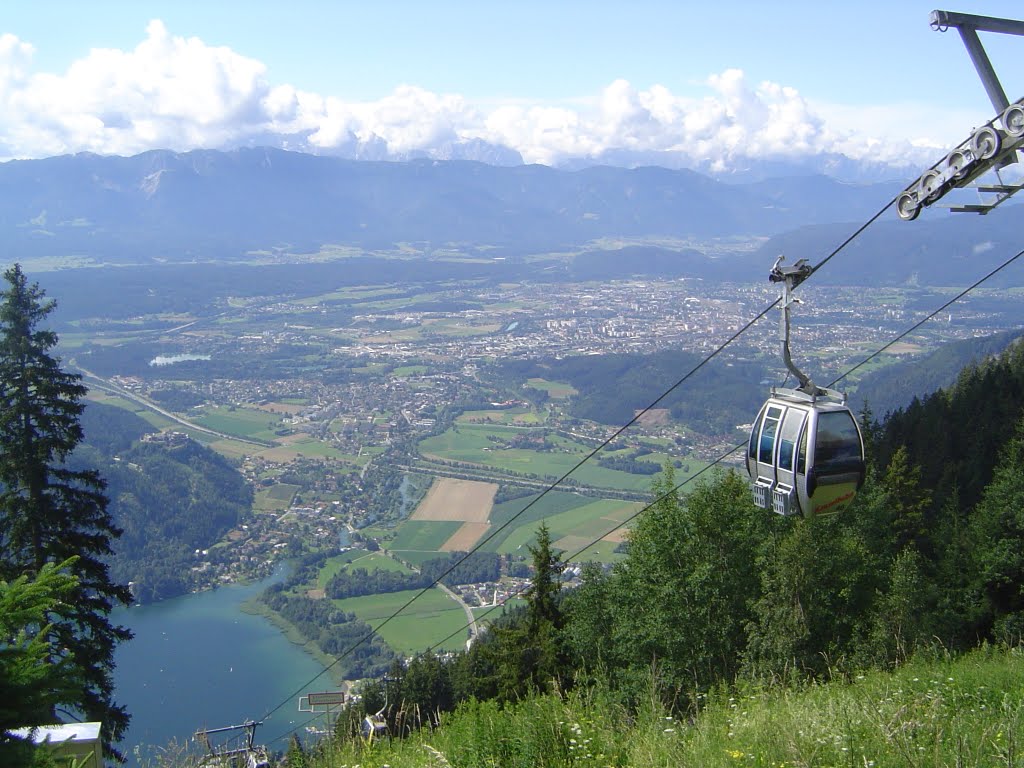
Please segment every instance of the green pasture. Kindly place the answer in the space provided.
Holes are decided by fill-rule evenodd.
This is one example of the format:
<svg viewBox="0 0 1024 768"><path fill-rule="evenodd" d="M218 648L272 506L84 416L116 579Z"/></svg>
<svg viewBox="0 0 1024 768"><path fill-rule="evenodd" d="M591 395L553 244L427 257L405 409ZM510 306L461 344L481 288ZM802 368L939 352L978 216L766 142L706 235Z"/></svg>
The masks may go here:
<svg viewBox="0 0 1024 768"><path fill-rule="evenodd" d="M364 366L351 368L351 371L355 373L370 374L381 372L387 367L384 363L370 363Z"/></svg>
<svg viewBox="0 0 1024 768"><path fill-rule="evenodd" d="M577 551L606 535L641 508L643 504L608 500L594 500L568 510L544 518L553 539L568 555L575 555ZM525 554L528 545L534 541L539 521L523 523L521 519L512 524L516 527L492 550L504 554ZM580 559L596 559L602 547L595 544L593 556ZM616 545L608 542L601 543L611 545L604 548L609 556Z"/></svg>
<svg viewBox="0 0 1024 768"><path fill-rule="evenodd" d="M273 499L290 503L296 492L300 490L301 486L293 484L283 483L277 483L267 489L268 496Z"/></svg>
<svg viewBox="0 0 1024 768"><path fill-rule="evenodd" d="M301 489L298 485L283 483L279 483L257 491L254 501L254 509L262 511L278 511L287 509L295 495Z"/></svg>
<svg viewBox="0 0 1024 768"><path fill-rule="evenodd" d="M182 430L189 434L192 438L205 443L211 448L225 457L235 459L255 454L261 450L260 446L231 439L223 439L213 435L186 428Z"/></svg>
<svg viewBox="0 0 1024 768"><path fill-rule="evenodd" d="M547 380L542 378L529 378L526 383L528 387L541 390L546 391L552 399L563 399L578 394L578 391L568 383Z"/></svg>
<svg viewBox="0 0 1024 768"><path fill-rule="evenodd" d="M406 520L399 527L393 540L389 543L388 548L397 552L407 550L437 551L463 524L458 521L422 521Z"/></svg>
<svg viewBox="0 0 1024 768"><path fill-rule="evenodd" d="M518 597L510 597L502 604L498 606L489 606L470 607L474 616L479 623L488 624L498 619L505 613L517 608L526 606L527 602L524 598Z"/></svg>
<svg viewBox="0 0 1024 768"><path fill-rule="evenodd" d="M365 310L370 309L380 311L396 310L400 311L412 304L436 300L444 295L438 292L425 292L411 297L407 296L401 296L394 298L385 298L368 301L359 301L353 305L360 310ZM369 297L369 294L364 294L364 298ZM378 293L378 295L383 295L383 293Z"/></svg>
<svg viewBox="0 0 1024 768"><path fill-rule="evenodd" d="M392 375L399 378L403 378L418 375L422 375L428 372L428 367L423 365L410 365L406 366L401 366L397 367L392 371Z"/></svg>
<svg viewBox="0 0 1024 768"><path fill-rule="evenodd" d="M490 517L493 531L507 525L482 547L483 551L494 552L514 552L523 541L531 541L541 521L548 520L558 515L587 505L595 500L580 495L559 491L552 491L531 505L537 495L525 496L495 505L492 509ZM519 530L524 531L510 549L505 546L505 542Z"/></svg>
<svg viewBox="0 0 1024 768"><path fill-rule="evenodd" d="M351 560L344 569L352 569L361 568L369 572L378 571L385 571L403 573L407 574L412 572L406 565L384 553L378 551L376 552L369 552L364 555Z"/></svg>
<svg viewBox="0 0 1024 768"><path fill-rule="evenodd" d="M322 441L312 437L308 437L289 443L284 447L293 450L300 455L307 458L318 458L341 459L347 458L346 454Z"/></svg>
<svg viewBox="0 0 1024 768"><path fill-rule="evenodd" d="M366 556L371 553L369 551L356 548L330 558L326 560L324 564L320 569L317 576L317 585L322 589L332 577L342 570L351 562Z"/></svg>
<svg viewBox="0 0 1024 768"><path fill-rule="evenodd" d="M563 550L565 557L570 557L575 562L581 562L614 563L623 559L624 555L618 554L614 551L618 544L612 542L602 541L588 547L591 540L579 541L573 537L567 537L554 543L557 548ZM588 549L582 550L583 546Z"/></svg>
<svg viewBox="0 0 1024 768"><path fill-rule="evenodd" d="M396 533L395 529L378 526L368 526L359 531L366 537L381 541L389 541L394 538Z"/></svg>
<svg viewBox="0 0 1024 768"><path fill-rule="evenodd" d="M510 408L508 409L480 410L466 411L457 417L456 422L461 425L484 421L496 422L500 424L517 425L539 425L543 419L541 415L531 409L519 408Z"/></svg>
<svg viewBox="0 0 1024 768"><path fill-rule="evenodd" d="M233 408L222 406L207 406L201 415L194 418L194 422L204 427L220 432L262 440L273 441L276 437L274 430L280 422L280 416L259 410L243 408Z"/></svg>
<svg viewBox="0 0 1024 768"><path fill-rule="evenodd" d="M438 588L432 588L421 595L395 618L382 627L378 633L387 644L400 654L411 655L439 643L454 632L454 637L448 639L435 650L464 650L467 633L457 631L466 625L466 616L461 607ZM398 592L350 598L332 601L339 609L351 612L375 628L404 606L413 598L420 594L419 589Z"/></svg>
<svg viewBox="0 0 1024 768"><path fill-rule="evenodd" d="M368 572L381 571L388 571L406 573L411 573L410 568L381 552L371 552L360 549L354 549L339 555L329 558L321 568L317 576L317 583L320 588L325 588L330 579L338 573L344 570L359 568L364 569Z"/></svg>
<svg viewBox="0 0 1024 768"><path fill-rule="evenodd" d="M494 425L460 424L442 434L429 437L420 442L419 447L421 453L451 460L481 465L495 470L531 474L543 478L560 477L574 468L591 449L580 443L558 436L550 435L548 441L553 450L542 451L514 448L497 448L495 442L488 439L488 435L497 435L503 440L519 435L521 431ZM582 484L594 487L644 492L650 489L653 476L636 474L601 467L591 460L575 471L570 477ZM692 471L699 469L698 462L691 462Z"/></svg>
<svg viewBox="0 0 1024 768"><path fill-rule="evenodd" d="M435 550L388 550L396 556L418 568L424 563L431 560L446 556L447 553L440 552Z"/></svg>
<svg viewBox="0 0 1024 768"><path fill-rule="evenodd" d="M102 390L94 389L89 391L87 398L96 402L124 409L135 414L156 428L162 430L172 427L184 431L183 427L168 417L164 416L137 402L117 395L109 394Z"/></svg>

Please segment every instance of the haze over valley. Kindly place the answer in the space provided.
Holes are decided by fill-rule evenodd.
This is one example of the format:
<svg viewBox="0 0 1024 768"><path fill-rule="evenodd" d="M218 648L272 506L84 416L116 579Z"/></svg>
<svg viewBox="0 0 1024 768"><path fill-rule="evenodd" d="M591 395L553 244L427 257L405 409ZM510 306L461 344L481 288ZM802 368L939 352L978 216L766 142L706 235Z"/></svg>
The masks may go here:
<svg viewBox="0 0 1024 768"><path fill-rule="evenodd" d="M982 216L945 209L982 198L957 184L947 153L992 116L979 86L949 61L953 36L895 34L909 10L871 1L865 12L890 15L869 34L828 6L693 8L642 2L636 9L545 7L528 0L501 24L470 3L430 13L401 3L386 20L370 7L300 3L287 15L254 6L241 27L231 12L183 4L154 19L131 7L109 19L69 6L63 38L23 9L0 34L0 237L6 245L0 296L0 582L2 612L0 687L36 726L64 715L103 722L96 744L131 765L228 765L227 744L192 733L238 722L245 768L505 764L486 750L504 748L510 764L595 765L852 762L871 766L934 753L937 764L1011 763L1014 747L1001 741L1022 719L1020 509L1016 467L1024 454L1024 279L1019 205L1012 200ZM845 392L854 453L840 514L776 515L753 502L745 464L774 433L758 412L773 388L794 386L782 354L779 265L812 265L789 306L791 358L816 384ZM811 487L826 486L812 424L776 421ZM1016 190L1015 124L1004 119L993 160L972 143L964 163L1006 163L994 195ZM0 761L33 759L19 722L0 722ZM941 87L925 92L893 74L924 62ZM318 691L346 706L324 715L299 698ZM910 190L918 212L892 205Z"/></svg>

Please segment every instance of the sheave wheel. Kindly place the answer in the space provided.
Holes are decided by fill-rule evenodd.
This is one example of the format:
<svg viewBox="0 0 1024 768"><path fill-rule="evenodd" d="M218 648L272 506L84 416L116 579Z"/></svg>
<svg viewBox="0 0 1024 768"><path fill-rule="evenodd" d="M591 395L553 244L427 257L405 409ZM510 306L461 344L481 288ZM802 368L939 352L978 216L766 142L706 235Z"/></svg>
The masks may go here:
<svg viewBox="0 0 1024 768"><path fill-rule="evenodd" d="M896 205L897 213L901 219L908 221L914 220L920 212L920 207L914 196L911 192L903 192L897 199Z"/></svg>
<svg viewBox="0 0 1024 768"><path fill-rule="evenodd" d="M1010 137L1017 138L1024 135L1024 107L1020 104L1011 104L1004 112L1002 118L1003 125L1007 133Z"/></svg>
<svg viewBox="0 0 1024 768"><path fill-rule="evenodd" d="M962 179L966 176L968 166L973 158L966 149L957 149L950 153L946 160L946 165L951 172L954 179L958 180Z"/></svg>
<svg viewBox="0 0 1024 768"><path fill-rule="evenodd" d="M998 132L990 126L984 126L976 131L971 138L971 149L973 154L980 160L987 160L992 158L997 155L1001 147L1001 139Z"/></svg>
<svg viewBox="0 0 1024 768"><path fill-rule="evenodd" d="M934 202L941 196L942 191L941 176L938 171L931 170L923 174L919 181L919 198L927 204Z"/></svg>

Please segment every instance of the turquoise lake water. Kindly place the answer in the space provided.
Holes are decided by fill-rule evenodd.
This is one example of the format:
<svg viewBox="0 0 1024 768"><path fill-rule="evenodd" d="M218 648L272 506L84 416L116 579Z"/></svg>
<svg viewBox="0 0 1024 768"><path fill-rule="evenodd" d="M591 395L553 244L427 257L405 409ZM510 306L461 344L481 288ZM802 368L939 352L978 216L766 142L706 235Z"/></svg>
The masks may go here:
<svg viewBox="0 0 1024 768"><path fill-rule="evenodd" d="M132 714L132 725L121 747L129 756L129 765L137 765L136 747L143 758L174 740L180 743L189 742L194 730L239 724L247 720L258 720L287 698L288 702L256 732L256 743L266 743L311 717L297 712L297 689L323 670L323 666L293 643L265 618L241 612L241 604L284 575L284 570L258 584L225 586L216 590L113 612L113 620L132 629L136 637L116 652L116 700ZM307 689L319 692L333 688L328 674L323 675ZM282 749L288 744L284 739L269 745L273 749Z"/></svg>

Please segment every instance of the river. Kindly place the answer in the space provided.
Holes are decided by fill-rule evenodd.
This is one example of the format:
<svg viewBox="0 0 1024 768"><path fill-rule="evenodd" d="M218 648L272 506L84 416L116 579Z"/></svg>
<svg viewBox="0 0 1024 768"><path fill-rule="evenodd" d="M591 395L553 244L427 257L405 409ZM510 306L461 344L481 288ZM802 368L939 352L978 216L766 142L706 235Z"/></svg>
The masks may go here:
<svg viewBox="0 0 1024 768"><path fill-rule="evenodd" d="M311 717L297 713L297 698L291 694L324 669L322 665L296 645L264 617L243 613L240 605L286 574L283 565L274 575L258 583L224 587L211 591L114 611L112 620L130 628L136 634L133 640L120 646L116 654L116 702L125 705L132 716L131 728L121 746L132 766L174 740L180 744L189 741L193 732L200 727L216 728L258 719L287 698L292 697L267 723L256 730L256 743L266 743ZM308 688L314 692L333 688L326 673ZM284 749L286 739L270 744L271 749Z"/></svg>

